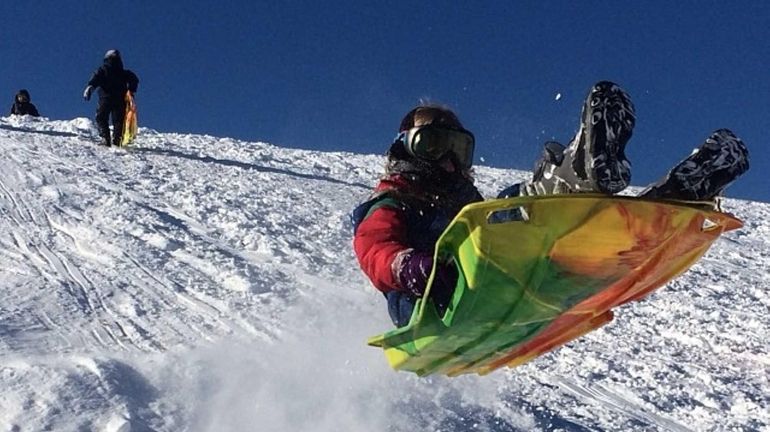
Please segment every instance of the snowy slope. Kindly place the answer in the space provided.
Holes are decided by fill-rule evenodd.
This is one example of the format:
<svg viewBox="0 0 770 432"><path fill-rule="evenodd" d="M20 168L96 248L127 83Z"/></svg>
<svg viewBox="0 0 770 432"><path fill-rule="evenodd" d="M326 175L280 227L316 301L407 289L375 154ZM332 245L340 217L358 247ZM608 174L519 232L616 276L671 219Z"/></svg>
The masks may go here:
<svg viewBox="0 0 770 432"><path fill-rule="evenodd" d="M369 192L384 164L381 156L303 151L209 136L164 134L142 129L136 145L126 150L95 147L90 120L52 121L13 117L0 119L0 384L0 431L380 431L433 430L451 431L576 430L770 430L770 269L770 204L727 200L726 208L747 222L744 229L726 234L692 270L643 302L621 308L610 325L520 368L478 376L420 378L390 371L381 352L365 345L366 338L390 328L384 302L363 277L352 254L347 212ZM527 174L481 167L477 169L478 186L487 197Z"/></svg>

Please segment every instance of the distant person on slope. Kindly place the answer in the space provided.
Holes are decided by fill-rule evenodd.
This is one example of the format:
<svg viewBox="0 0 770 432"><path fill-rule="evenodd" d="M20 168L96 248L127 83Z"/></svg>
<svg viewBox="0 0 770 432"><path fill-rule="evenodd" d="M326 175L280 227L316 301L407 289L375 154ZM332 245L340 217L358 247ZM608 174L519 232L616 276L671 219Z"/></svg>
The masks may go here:
<svg viewBox="0 0 770 432"><path fill-rule="evenodd" d="M432 270L435 244L450 222L464 206L483 199L474 185L471 170L475 139L452 111L444 107L429 105L415 107L402 119L398 135L388 151L385 173L370 198L353 211L354 238L353 246L361 268L377 289L386 296L390 318L398 328L407 325L417 299L423 296ZM547 142L543 158L537 163L532 181L511 186L500 193L499 198L514 196L587 192L613 194L624 190L630 182L630 164L624 154L625 145L631 136L635 121L634 108L627 94L615 84L604 81L593 86L584 105L580 127L575 137L567 148L555 142ZM647 187L640 195L647 198L711 201L748 169L748 152L742 141L726 128L714 132L697 151L681 162L659 181ZM457 271L454 263L440 262L431 291L431 296L440 312L446 309L457 281Z"/></svg>
<svg viewBox="0 0 770 432"><path fill-rule="evenodd" d="M86 101L90 100L91 94L94 88L98 88L99 98L95 120L102 140L100 144L108 146L112 144L118 147L121 143L126 104L124 99L127 89L133 95L137 90L139 80L133 72L124 68L119 50L108 50L104 57L104 63L93 74L84 91L83 96ZM110 137L109 120L112 116L113 134L111 141Z"/></svg>
<svg viewBox="0 0 770 432"><path fill-rule="evenodd" d="M40 116L40 115L35 105L31 103L30 93L25 89L21 89L15 96L14 104L12 106L10 114L13 115L21 115Z"/></svg>

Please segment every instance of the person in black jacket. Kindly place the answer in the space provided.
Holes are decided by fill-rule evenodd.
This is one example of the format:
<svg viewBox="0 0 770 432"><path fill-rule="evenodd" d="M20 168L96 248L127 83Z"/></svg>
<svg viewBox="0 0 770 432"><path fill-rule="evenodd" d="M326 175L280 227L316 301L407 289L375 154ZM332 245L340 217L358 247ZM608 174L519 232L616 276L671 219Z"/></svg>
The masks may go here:
<svg viewBox="0 0 770 432"><path fill-rule="evenodd" d="M14 103L12 106L10 114L15 115L23 115L40 116L40 115L35 105L30 102L31 99L29 93L26 89L22 89L16 94Z"/></svg>
<svg viewBox="0 0 770 432"><path fill-rule="evenodd" d="M133 72L124 68L119 50L110 50L105 53L103 65L94 72L84 91L83 98L88 101L94 88L98 88L99 98L95 120L102 140L100 144L108 146L112 144L118 147L121 143L125 111L125 94L127 89L133 95L137 90L139 79ZM109 117L112 116L113 134L112 141L110 140Z"/></svg>

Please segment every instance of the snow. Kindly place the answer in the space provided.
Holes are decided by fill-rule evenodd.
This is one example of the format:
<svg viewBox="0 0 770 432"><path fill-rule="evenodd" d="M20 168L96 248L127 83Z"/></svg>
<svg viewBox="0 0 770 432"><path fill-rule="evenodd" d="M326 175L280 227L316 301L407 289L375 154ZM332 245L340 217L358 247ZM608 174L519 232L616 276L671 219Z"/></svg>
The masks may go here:
<svg viewBox="0 0 770 432"><path fill-rule="evenodd" d="M503 369L484 377L419 377L390 370L381 352L364 344L367 338L391 327L383 300L363 277L352 254L348 212L368 194L383 166L382 156L297 150L208 136L162 133L142 128L135 146L124 150L96 147L92 122L82 118L66 121L12 117L0 119L0 268L0 430L117 431L364 430L512 431L517 430L770 430L769 268L770 204L727 199L724 206L747 223L743 229L726 234L691 270L642 302L620 308L613 323L517 369ZM479 189L487 196L529 175L523 172L477 167Z"/></svg>

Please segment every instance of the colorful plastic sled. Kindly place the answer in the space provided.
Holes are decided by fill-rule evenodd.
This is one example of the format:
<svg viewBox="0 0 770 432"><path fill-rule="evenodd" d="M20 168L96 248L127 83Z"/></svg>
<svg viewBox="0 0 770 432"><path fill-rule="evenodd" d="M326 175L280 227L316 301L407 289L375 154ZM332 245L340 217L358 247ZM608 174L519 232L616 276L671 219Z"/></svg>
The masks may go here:
<svg viewBox="0 0 770 432"><path fill-rule="evenodd" d="M730 215L712 210L709 204L677 201L650 201L632 197L609 197L605 195L575 194L491 200L467 206L452 222L438 241L435 259L453 257L460 274L453 298L444 316L440 317L432 301L419 301L408 325L371 338L367 343L384 349L388 361L393 368L423 375L438 373L453 376L468 373L486 374L503 366L517 366L601 326L612 320L611 308L643 297L685 271L701 257L720 234L742 226L742 222Z"/></svg>
<svg viewBox="0 0 770 432"><path fill-rule="evenodd" d="M123 133L121 142L121 146L125 146L132 142L137 135L138 127L137 112L136 105L130 91L126 91L125 97L126 107L124 122Z"/></svg>

